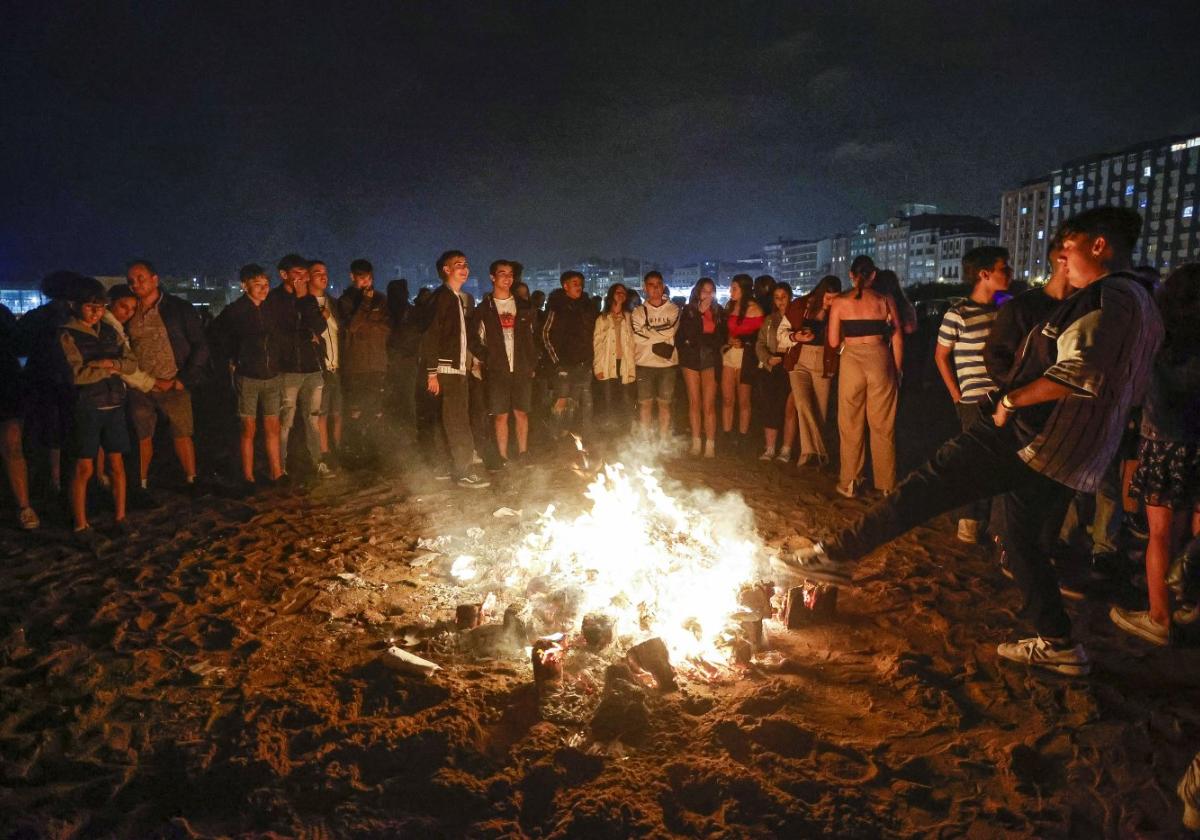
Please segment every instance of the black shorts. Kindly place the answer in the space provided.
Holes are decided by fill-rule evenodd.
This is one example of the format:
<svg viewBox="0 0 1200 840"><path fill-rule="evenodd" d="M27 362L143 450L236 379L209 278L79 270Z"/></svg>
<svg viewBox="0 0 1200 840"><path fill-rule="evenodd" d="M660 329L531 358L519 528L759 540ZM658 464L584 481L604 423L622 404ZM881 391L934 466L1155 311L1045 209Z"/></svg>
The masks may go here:
<svg viewBox="0 0 1200 840"><path fill-rule="evenodd" d="M77 460L95 458L98 450L102 445L108 454L127 454L130 448L125 405L109 409L99 409L79 402L73 409L71 432L69 438L69 456Z"/></svg>
<svg viewBox="0 0 1200 840"><path fill-rule="evenodd" d="M484 382L487 401L488 413L494 416L502 415L514 410L528 413L531 403L532 378L529 374L511 373L507 371L497 372L489 370Z"/></svg>

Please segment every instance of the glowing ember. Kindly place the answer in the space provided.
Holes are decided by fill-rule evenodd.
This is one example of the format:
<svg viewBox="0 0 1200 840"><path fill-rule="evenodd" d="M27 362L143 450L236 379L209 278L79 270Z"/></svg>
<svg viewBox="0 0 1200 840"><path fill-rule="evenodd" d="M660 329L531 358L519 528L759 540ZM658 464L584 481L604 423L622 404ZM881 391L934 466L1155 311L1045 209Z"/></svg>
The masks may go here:
<svg viewBox="0 0 1200 840"><path fill-rule="evenodd" d="M739 587L754 578L760 551L750 511L738 495L717 496L706 490L667 492L653 468L606 465L586 490L592 509L573 518L560 518L552 504L517 545L499 549L489 558L460 557L453 563L453 577L484 589L500 590L502 600L529 598L535 616L548 629L577 627L581 617L592 612L611 618L613 635L630 644L656 635L664 641L674 661L727 661L730 619L739 611Z"/></svg>

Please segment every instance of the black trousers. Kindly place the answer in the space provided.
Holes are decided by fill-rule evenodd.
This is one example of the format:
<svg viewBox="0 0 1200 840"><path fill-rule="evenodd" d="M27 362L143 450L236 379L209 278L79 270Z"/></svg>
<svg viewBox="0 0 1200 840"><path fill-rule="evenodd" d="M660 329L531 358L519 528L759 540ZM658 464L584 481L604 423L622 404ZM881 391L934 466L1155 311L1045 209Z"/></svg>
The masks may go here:
<svg viewBox="0 0 1200 840"><path fill-rule="evenodd" d="M1064 608L1056 574L1040 538L1046 510L1061 507L1062 499L1072 491L1031 469L1016 455L1019 445L1009 427L998 429L991 423L980 422L946 443L926 463L908 475L893 492L873 506L849 528L839 533L826 548L834 559L856 559L935 516L956 509L965 503L1003 494L1002 535L1013 574L1023 598L1022 614L1041 636L1069 637L1071 624Z"/></svg>
<svg viewBox="0 0 1200 840"><path fill-rule="evenodd" d="M437 377L440 390L441 425L451 464L453 478L460 478L468 474L470 470L474 448L469 409L469 384L465 375L439 373Z"/></svg>

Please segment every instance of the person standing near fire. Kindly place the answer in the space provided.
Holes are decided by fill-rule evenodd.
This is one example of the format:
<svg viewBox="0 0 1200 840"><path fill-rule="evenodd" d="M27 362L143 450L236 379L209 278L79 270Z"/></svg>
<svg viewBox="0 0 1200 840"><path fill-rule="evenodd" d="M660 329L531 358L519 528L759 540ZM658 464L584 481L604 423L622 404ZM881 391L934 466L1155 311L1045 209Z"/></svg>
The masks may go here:
<svg viewBox="0 0 1200 840"><path fill-rule="evenodd" d="M449 475L459 486L474 489L486 488L491 483L476 475L472 468L474 449L469 406L468 377L472 363L468 345L468 299L462 288L469 276L469 264L464 252L449 249L439 257L436 268L443 282L425 304L431 314L429 323L422 338L421 354L426 363L426 390L440 401L441 426L450 463Z"/></svg>
<svg viewBox="0 0 1200 840"><path fill-rule="evenodd" d="M662 275L657 271L650 271L645 275L643 285L645 299L641 306L635 307L630 315L635 349L637 392L640 425L643 433L650 434L654 405L658 406L658 427L660 439L665 442L670 434L671 408L678 368L678 356L675 346L675 337L679 322L679 307L666 297L666 288Z"/></svg>

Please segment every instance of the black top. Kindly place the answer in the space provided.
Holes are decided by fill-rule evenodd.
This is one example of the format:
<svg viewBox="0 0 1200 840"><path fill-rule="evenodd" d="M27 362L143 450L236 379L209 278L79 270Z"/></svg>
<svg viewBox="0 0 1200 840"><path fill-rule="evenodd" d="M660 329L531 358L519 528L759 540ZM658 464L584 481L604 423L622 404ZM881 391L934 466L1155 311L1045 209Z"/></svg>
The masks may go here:
<svg viewBox="0 0 1200 840"><path fill-rule="evenodd" d="M1048 317L1060 301L1051 297L1042 289L1029 289L1013 298L1001 307L990 328L983 351L983 357L988 376L1002 388L1008 389L1017 356L1031 331Z"/></svg>
<svg viewBox="0 0 1200 840"><path fill-rule="evenodd" d="M877 336L886 336L888 329L888 321L881 319L843 319L841 323L842 338Z"/></svg>

